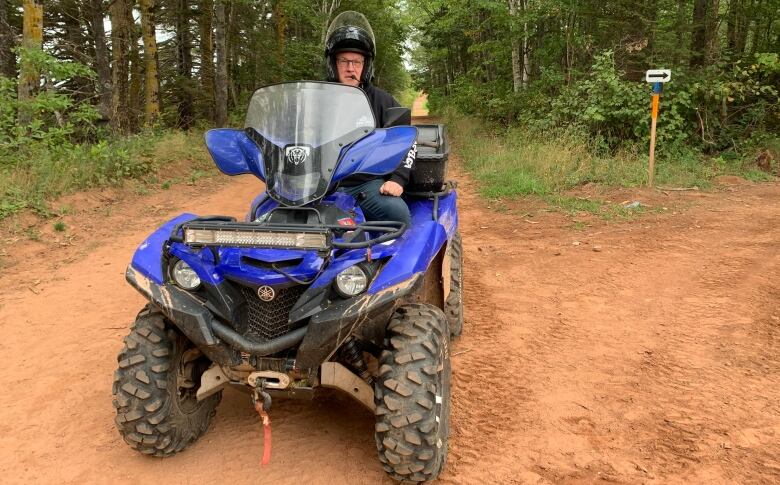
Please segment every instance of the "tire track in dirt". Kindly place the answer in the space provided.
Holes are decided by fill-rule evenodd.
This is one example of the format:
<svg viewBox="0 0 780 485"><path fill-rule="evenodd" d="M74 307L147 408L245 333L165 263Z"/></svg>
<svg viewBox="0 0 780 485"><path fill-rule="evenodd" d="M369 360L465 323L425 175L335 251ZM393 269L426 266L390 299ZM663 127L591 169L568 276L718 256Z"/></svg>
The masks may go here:
<svg viewBox="0 0 780 485"><path fill-rule="evenodd" d="M527 389L520 387L511 372L523 367L523 363L502 338L497 338L505 332L507 323L500 316L494 300L485 297L491 293L490 275L492 270L482 258L480 245L485 243L485 230L481 228L484 210L473 190L473 184L457 167L453 175L459 181L458 202L461 234L464 242L465 292L464 298L465 318L463 335L455 341L452 352L453 358L452 425L448 466L441 478L441 483L483 483L487 481L504 482L507 476L492 469L490 461L505 449L506 441L523 423L514 405L527 398ZM451 165L459 166L457 157L450 156Z"/></svg>

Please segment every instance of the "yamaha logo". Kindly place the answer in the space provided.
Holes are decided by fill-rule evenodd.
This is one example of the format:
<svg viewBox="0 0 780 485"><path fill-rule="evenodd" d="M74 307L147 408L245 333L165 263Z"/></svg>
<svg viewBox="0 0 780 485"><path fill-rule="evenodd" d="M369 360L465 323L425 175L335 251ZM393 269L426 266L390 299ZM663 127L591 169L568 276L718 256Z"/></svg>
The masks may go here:
<svg viewBox="0 0 780 485"><path fill-rule="evenodd" d="M287 162L296 165L298 165L303 162L306 161L310 154L310 147L306 146L290 146L285 149L285 154Z"/></svg>
<svg viewBox="0 0 780 485"><path fill-rule="evenodd" d="M269 286L265 285L258 288L257 293L258 297L263 301L270 302L275 298L275 292L273 288Z"/></svg>

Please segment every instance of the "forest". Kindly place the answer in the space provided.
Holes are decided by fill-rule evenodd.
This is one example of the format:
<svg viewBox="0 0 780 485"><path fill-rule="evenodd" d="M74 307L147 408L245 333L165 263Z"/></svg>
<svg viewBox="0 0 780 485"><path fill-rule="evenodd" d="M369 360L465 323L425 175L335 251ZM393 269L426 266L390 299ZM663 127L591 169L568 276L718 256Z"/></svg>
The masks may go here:
<svg viewBox="0 0 780 485"><path fill-rule="evenodd" d="M485 139L510 147L528 140L544 140L551 159L557 158L551 147L578 147L556 182L541 191L589 181L629 185L642 183L639 175L604 169L629 157L638 165L647 147L650 94L643 72L651 68L673 69L673 81L666 85L659 124L659 153L681 160L699 176L734 171L762 180L777 174L780 119L780 0L661 0L657 2L572 0L316 0L0 0L0 219L26 208L46 215L47 200L67 192L139 178L154 181L168 159L154 148L178 142L184 150L167 156L197 158L202 130L213 126L240 126L243 107L256 87L280 81L323 78L323 43L328 24L342 10L359 10L370 19L377 41L375 83L408 105L418 92L428 93L429 108L452 124L452 131L477 164ZM504 162L469 166L481 181L494 185L523 163L508 153L491 153ZM516 190L497 189L494 195L541 192L524 183Z"/></svg>

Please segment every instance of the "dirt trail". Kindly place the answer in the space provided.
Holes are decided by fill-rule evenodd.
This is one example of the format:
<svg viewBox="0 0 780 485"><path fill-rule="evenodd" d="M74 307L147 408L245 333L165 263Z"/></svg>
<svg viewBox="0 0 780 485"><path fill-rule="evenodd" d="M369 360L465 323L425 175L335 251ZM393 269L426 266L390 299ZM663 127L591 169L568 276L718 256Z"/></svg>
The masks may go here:
<svg viewBox="0 0 780 485"><path fill-rule="evenodd" d="M478 198L456 163L466 264L466 320L464 334L453 346L454 391L450 458L441 483L584 483L602 479L622 483L717 483L776 482L780 469L780 184L744 185L713 193L670 193L668 197L641 191L630 195L666 201L669 211L648 213L632 222L612 223L594 222L584 230L573 229L571 218L517 204L501 214ZM44 232L43 243L6 241L6 264L0 284L0 363L0 475L3 483L310 483L390 483L379 466L373 442L373 417L338 393L313 402L279 401L273 407L274 445L272 465L260 470L261 433L257 418L244 395L227 390L212 428L198 443L179 455L163 460L142 457L125 445L114 428L110 388L122 337L143 301L124 281L123 272L136 246L154 226L182 211L241 215L261 185L249 176L223 182L208 181L130 199L95 193L81 195L66 235Z"/></svg>

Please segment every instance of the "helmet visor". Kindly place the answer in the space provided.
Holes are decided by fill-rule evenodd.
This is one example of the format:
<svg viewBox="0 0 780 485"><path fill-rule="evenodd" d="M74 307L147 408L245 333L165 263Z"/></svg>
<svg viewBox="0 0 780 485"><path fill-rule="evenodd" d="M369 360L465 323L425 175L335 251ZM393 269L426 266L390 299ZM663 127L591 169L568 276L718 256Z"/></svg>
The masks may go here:
<svg viewBox="0 0 780 485"><path fill-rule="evenodd" d="M374 34L372 29L367 19L363 14L353 11L347 11L338 15L332 22L329 27L325 38L329 40L336 31L342 28L346 29L355 28L363 30L370 39L372 44L372 47L376 45Z"/></svg>

